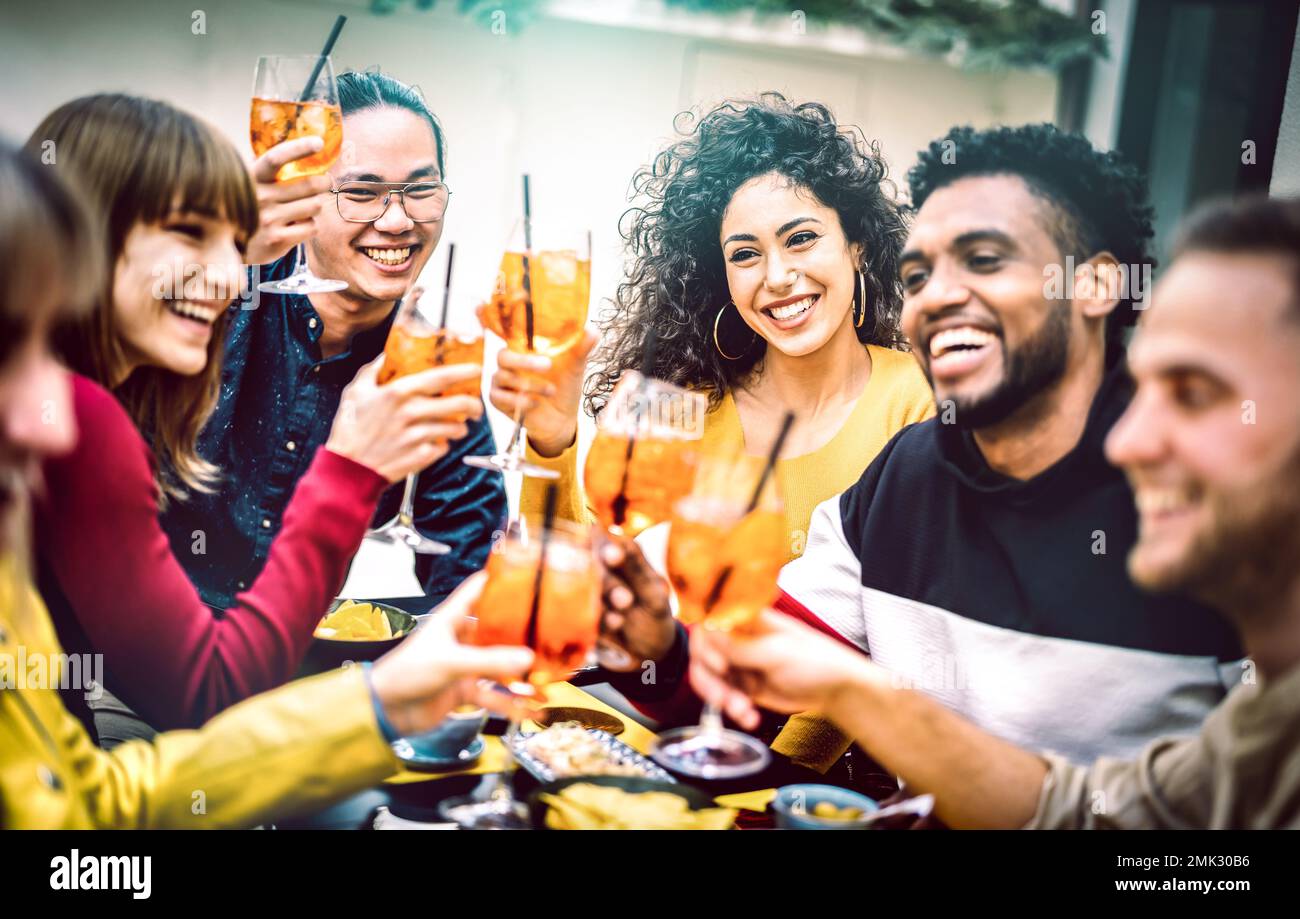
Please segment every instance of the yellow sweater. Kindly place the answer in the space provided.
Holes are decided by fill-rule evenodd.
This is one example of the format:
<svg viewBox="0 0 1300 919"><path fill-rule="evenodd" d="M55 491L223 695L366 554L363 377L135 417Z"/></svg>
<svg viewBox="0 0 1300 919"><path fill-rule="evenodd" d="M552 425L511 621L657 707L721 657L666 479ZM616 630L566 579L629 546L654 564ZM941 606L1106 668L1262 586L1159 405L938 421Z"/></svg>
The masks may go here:
<svg viewBox="0 0 1300 919"><path fill-rule="evenodd" d="M843 427L826 444L811 453L777 461L777 476L789 533L789 560L802 555L811 515L817 505L852 486L872 460L901 428L934 415L932 392L915 359L909 354L868 344L872 365L870 378ZM581 476L577 467L578 447L576 443L556 457L546 458L528 448L528 461L558 472L557 514L564 519L593 523L596 518L587 504ZM717 407L707 414L700 449L705 453L735 452L744 437L738 410L729 392ZM524 514L541 514L547 481L536 478L524 478L519 509Z"/></svg>
<svg viewBox="0 0 1300 919"><path fill-rule="evenodd" d="M232 706L199 729L166 732L151 742L133 740L106 752L96 747L80 723L63 705L55 685L70 672L69 659L63 656L46 609L11 558L0 558L0 828L239 828L321 806L373 785L395 772L396 761L382 737L361 668L352 667L289 684Z"/></svg>
<svg viewBox="0 0 1300 919"><path fill-rule="evenodd" d="M872 365L870 378L843 427L824 446L806 455L778 460L777 475L789 533L789 561L802 554L811 517L816 506L849 488L894 435L906 426L934 415L933 393L913 355L868 344ZM773 746L798 762L825 771L848 746L847 738L827 731L828 723L796 715ZM583 522L596 520L586 502L577 462L577 443L558 456L549 459L528 448L529 461L558 472L557 513L563 518ZM744 441L739 412L729 392L706 417L701 446L703 452L734 450ZM547 482L525 477L520 499L521 514L541 514Z"/></svg>

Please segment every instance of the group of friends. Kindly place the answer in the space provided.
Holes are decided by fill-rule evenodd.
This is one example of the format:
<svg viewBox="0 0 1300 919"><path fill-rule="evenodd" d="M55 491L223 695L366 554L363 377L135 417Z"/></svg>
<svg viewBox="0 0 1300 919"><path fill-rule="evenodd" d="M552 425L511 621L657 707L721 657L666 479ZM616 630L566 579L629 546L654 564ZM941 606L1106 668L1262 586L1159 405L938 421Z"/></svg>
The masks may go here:
<svg viewBox="0 0 1300 919"><path fill-rule="evenodd" d="M790 540L777 601L742 633L685 628L673 618L670 586L635 541L601 532L603 658L610 683L660 723L688 722L706 700L793 760L841 783L935 797L935 817L950 827L1300 827L1300 200L1256 198L1214 204L1187 220L1153 291L1152 215L1141 176L1120 156L1048 125L952 130L919 154L903 201L877 148L822 107L769 93L711 109L635 176L624 275L595 330L560 357L501 352L488 399L525 422L529 460L558 472L557 513L592 522L578 470L580 412L598 415L624 371L634 368L709 397L700 449L763 452L795 412L776 470ZM376 377L396 307L436 249L450 209L413 221L399 192L413 182L446 188L446 134L420 92L387 75L368 71L338 77L348 158L323 175L277 183L280 167L320 149L315 137L281 143L249 166L217 130L166 103L124 95L84 96L50 113L21 149L0 146L0 516L0 823L7 827L247 827L327 804L393 773L392 741L428 729L465 702L518 715L522 701L483 686L527 672L532 652L464 641L491 541L507 512L501 476L460 462L494 449L481 400L438 393L482 372L477 365L438 367L379 386ZM456 551L416 563L429 620L377 663L293 679L368 527L394 516L406 476L417 473L416 525ZM347 281L344 291L238 301L250 265L260 281L287 275L300 242L315 274ZM338 197L343 184L367 186L385 205L372 221L348 219ZM524 479L521 513L542 508L543 483ZM159 295L164 266L185 266L184 282Z"/></svg>

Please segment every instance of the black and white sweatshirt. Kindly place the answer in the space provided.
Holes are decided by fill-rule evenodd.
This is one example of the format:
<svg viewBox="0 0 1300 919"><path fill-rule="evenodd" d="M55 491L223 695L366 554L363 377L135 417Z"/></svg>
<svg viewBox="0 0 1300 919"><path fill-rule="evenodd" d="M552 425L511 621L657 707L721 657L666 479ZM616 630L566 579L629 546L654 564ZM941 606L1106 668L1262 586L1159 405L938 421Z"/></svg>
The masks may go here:
<svg viewBox="0 0 1300 919"><path fill-rule="evenodd" d="M860 649L905 685L928 693L983 729L1028 749L1053 751L1081 763L1104 756L1131 757L1156 736L1193 733L1242 675L1240 644L1231 626L1211 609L1183 598L1142 593L1128 577L1125 558L1136 540L1137 516L1128 481L1103 455L1104 438L1133 395L1123 362L1110 368L1094 400L1081 440L1069 454L1029 481L1011 479L989 469L969 433L936 418L904 428L880 453L852 488L815 509L805 553L782 569L778 608ZM698 706L683 679L689 639L684 630L652 687L625 678L616 684L642 709L661 720L687 719Z"/></svg>

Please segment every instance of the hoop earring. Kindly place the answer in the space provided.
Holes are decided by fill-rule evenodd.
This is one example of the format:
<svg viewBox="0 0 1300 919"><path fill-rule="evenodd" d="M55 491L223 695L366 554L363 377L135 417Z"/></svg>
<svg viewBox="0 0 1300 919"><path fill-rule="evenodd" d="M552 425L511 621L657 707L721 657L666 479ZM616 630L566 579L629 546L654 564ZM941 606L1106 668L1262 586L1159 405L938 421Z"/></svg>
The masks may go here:
<svg viewBox="0 0 1300 919"><path fill-rule="evenodd" d="M861 328L865 320L867 312L867 295L865 277L860 268L857 272L859 299L861 303L861 312L859 316L857 309L858 304L855 302L854 306L855 318L854 328Z"/></svg>
<svg viewBox="0 0 1300 919"><path fill-rule="evenodd" d="M733 356L727 354L720 344L719 335L719 327L721 319L727 307L733 305L730 301L717 312L713 329L713 338L716 349L723 358L730 361L738 360L744 357L744 352L740 355ZM755 332L754 334L751 328L751 336L757 337ZM753 340L751 337L750 345L752 346ZM748 351L748 345L745 350Z"/></svg>

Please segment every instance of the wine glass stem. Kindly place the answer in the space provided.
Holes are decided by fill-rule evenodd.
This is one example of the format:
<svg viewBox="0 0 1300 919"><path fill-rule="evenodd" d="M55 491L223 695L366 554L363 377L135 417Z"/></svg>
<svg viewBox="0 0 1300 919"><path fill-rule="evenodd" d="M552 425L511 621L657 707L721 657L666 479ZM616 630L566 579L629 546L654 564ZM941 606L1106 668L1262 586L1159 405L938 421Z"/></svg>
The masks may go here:
<svg viewBox="0 0 1300 919"><path fill-rule="evenodd" d="M305 261L305 244L299 243L295 248L295 258L293 270L291 274L296 275L305 272L306 268Z"/></svg>
<svg viewBox="0 0 1300 919"><path fill-rule="evenodd" d="M524 459L523 432L523 421L521 407L517 403L513 415L514 426L513 433L506 450L507 455L513 456L520 460Z"/></svg>
<svg viewBox="0 0 1300 919"><path fill-rule="evenodd" d="M514 798L512 783L513 774L517 768L517 762L514 755L514 744L521 727L521 723L517 718L512 718L502 739L506 754L502 769L498 776L498 782L492 791L491 797L495 799L510 800Z"/></svg>
<svg viewBox="0 0 1300 919"><path fill-rule="evenodd" d="M398 514L398 523L414 527L413 514L414 496L418 473L411 473L406 477L403 495Z"/></svg>
<svg viewBox="0 0 1300 919"><path fill-rule="evenodd" d="M701 731L704 735L713 737L720 736L723 732L724 728L721 708L716 703L706 703L701 713L700 724Z"/></svg>

